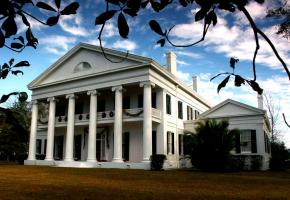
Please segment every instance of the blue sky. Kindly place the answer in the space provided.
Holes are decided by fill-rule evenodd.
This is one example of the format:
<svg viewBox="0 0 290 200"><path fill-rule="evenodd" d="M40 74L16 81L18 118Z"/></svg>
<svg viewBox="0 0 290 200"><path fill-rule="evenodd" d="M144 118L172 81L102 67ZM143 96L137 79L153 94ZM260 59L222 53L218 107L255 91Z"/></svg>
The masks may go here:
<svg viewBox="0 0 290 200"><path fill-rule="evenodd" d="M230 57L234 56L240 59L236 71L243 76L251 78L252 74L251 61L255 46L253 34L245 18L240 13L230 14L223 12L218 12L218 24L209 30L207 37L204 42L196 46L188 48L173 48L167 44L162 48L155 44L161 37L149 30L148 22L152 19L157 20L162 26L167 29L176 24L171 35L172 40L178 44L187 44L200 38L202 33L202 24L194 21L194 14L198 11L193 6L185 9L174 3L171 7L159 14L154 13L150 8L145 9L137 18L126 17L130 27L130 33L128 39L122 39L118 34L115 18L107 24L103 36L104 47L127 51L128 50L132 53L153 58L162 65L165 65L165 52L174 51L177 55L178 75L186 84L190 85L192 75L199 75L198 91L214 105L228 98L234 99L253 106L257 106L257 95L248 87L244 86L240 88L234 87L233 81L229 82L227 87L217 94L216 90L218 83L223 79L218 79L212 83L208 80L219 72L230 71L228 62ZM70 49L81 42L99 45L97 39L100 27L94 25L95 17L104 11L105 5L102 0L81 0L78 15L61 17L59 24L51 28L42 25L35 21L31 20L32 28L35 35L39 40L39 45L37 49L27 48L20 54L12 52L7 49L0 49L0 63L7 62L12 56L18 61L27 60L31 63L31 67L24 69L24 75L16 77L9 76L6 80L2 80L1 94L13 91L25 91L31 94L26 87L30 82ZM257 68L258 80L266 93L271 93L276 104L280 106L281 113L284 111L290 122L290 84L282 67L267 44L261 41L261 49L257 59ZM290 67L290 48L289 41L275 34L277 27L273 26L276 20L265 18L267 7L271 7L271 1L267 1L263 6L252 1L247 7L258 25L273 41L286 64ZM290 129L287 129L280 116L279 128L281 132L281 137L290 148ZM52 16L50 12L35 12L44 22L47 17ZM18 26L19 34L23 34L25 30L23 26ZM62 4L66 4L70 1L66 0Z"/></svg>

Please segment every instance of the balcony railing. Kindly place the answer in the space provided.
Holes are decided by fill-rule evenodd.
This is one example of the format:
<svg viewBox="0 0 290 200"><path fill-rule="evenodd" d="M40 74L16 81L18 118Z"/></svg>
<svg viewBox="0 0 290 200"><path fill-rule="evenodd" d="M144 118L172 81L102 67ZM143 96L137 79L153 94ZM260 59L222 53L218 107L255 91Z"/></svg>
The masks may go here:
<svg viewBox="0 0 290 200"><path fill-rule="evenodd" d="M135 108L133 109L124 109L123 112L123 119L142 119L143 117L143 108ZM101 121L107 121L114 120L115 112L116 111L113 110L109 111L97 112L97 121L103 122ZM88 123L90 118L90 114L88 113L85 113L81 114L76 114L75 117L75 123ZM55 123L60 125L62 124L66 124L67 122L68 117L66 116L56 116ZM161 111L156 109L152 108L152 117L155 119L160 120L161 118ZM48 119L48 117L43 117L38 120L39 124L43 125L47 125Z"/></svg>

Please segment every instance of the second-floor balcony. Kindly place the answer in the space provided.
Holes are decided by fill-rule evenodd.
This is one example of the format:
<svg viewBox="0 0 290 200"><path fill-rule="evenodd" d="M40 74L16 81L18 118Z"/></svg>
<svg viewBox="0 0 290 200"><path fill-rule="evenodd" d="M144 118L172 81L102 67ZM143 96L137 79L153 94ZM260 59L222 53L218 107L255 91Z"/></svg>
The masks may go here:
<svg viewBox="0 0 290 200"><path fill-rule="evenodd" d="M123 122L138 121L142 121L143 119L143 108L135 108L133 109L123 109ZM114 118L115 114L114 110L109 110L101 112L97 112L97 123L99 124L114 123ZM90 114L88 113L83 113L81 114L75 114L75 125L87 125L89 124ZM55 119L55 126L57 127L66 126L68 117L65 115L63 116L56 116ZM153 108L152 109L152 121L154 121L160 123L161 119L161 111L157 109ZM48 120L48 116L44 117L40 117L38 121L38 125L43 127L47 126Z"/></svg>

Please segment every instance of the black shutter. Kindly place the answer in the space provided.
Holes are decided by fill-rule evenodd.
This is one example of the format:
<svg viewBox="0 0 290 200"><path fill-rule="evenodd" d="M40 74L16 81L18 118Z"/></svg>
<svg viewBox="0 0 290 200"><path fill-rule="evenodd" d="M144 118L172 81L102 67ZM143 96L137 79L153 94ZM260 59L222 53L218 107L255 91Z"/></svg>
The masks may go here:
<svg viewBox="0 0 290 200"><path fill-rule="evenodd" d="M153 108L157 109L156 108L156 92L153 92L151 97L152 107Z"/></svg>
<svg viewBox="0 0 290 200"><path fill-rule="evenodd" d="M240 142L240 134L239 133L235 135L235 147L237 155L239 153L241 153Z"/></svg>
<svg viewBox="0 0 290 200"><path fill-rule="evenodd" d="M124 159L125 161L129 161L129 143L130 145L129 140L130 142L130 137L129 132L125 132L124 135Z"/></svg>
<svg viewBox="0 0 290 200"><path fill-rule="evenodd" d="M174 142L175 139L174 138L174 133L172 131L171 135L172 133L172 153L173 155L175 151L174 147L175 149Z"/></svg>
<svg viewBox="0 0 290 200"><path fill-rule="evenodd" d="M256 142L257 144L256 137L256 130L251 130L251 147L252 153L257 153L257 145Z"/></svg>
<svg viewBox="0 0 290 200"><path fill-rule="evenodd" d="M157 138L156 131L152 131L152 155L155 155L156 154L156 150Z"/></svg>
<svg viewBox="0 0 290 200"><path fill-rule="evenodd" d="M143 95L138 95L138 108L143 108Z"/></svg>

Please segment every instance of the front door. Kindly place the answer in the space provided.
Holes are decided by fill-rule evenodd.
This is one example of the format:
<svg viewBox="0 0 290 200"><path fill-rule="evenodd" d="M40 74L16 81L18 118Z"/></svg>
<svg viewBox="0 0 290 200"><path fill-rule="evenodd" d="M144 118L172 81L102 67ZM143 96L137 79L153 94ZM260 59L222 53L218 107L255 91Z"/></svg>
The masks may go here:
<svg viewBox="0 0 290 200"><path fill-rule="evenodd" d="M54 149L54 159L57 160L62 160L63 158L63 148L64 136L55 136Z"/></svg>
<svg viewBox="0 0 290 200"><path fill-rule="evenodd" d="M104 133L97 133L96 144L96 156L98 161L105 161L105 150L106 134Z"/></svg>

